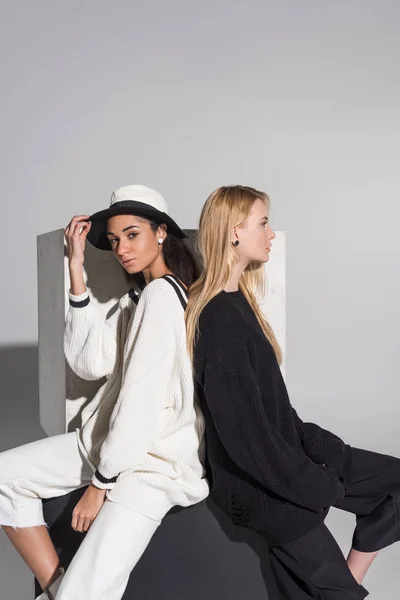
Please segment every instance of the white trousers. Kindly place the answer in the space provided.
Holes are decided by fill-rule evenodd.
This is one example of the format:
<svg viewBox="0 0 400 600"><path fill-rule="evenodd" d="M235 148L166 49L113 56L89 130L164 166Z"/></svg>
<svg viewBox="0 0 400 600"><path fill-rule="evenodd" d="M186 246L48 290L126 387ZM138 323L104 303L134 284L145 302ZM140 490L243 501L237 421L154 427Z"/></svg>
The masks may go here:
<svg viewBox="0 0 400 600"><path fill-rule="evenodd" d="M0 525L7 525L17 528L44 525L42 499L64 495L90 483L93 474L92 469L79 450L76 433L70 433L43 439L11 450L0 453ZM69 567L57 595L57 600L120 600L126 587L130 573L142 555L160 523L130 509L106 500Z"/></svg>

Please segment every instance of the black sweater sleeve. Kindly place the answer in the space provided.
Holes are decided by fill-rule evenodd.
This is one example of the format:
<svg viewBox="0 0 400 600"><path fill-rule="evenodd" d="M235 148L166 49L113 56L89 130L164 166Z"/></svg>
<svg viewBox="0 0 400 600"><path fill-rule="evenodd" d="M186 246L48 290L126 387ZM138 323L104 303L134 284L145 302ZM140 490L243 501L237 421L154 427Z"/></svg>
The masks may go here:
<svg viewBox="0 0 400 600"><path fill-rule="evenodd" d="M200 321L200 334L197 351L197 366L207 403L220 439L231 459L244 471L264 487L291 503L319 512L332 505L341 493L341 483L331 470L315 463L299 447L291 446L284 440L277 428L267 421L263 407L259 388L246 341L237 319L225 311L214 314L209 310Z"/></svg>

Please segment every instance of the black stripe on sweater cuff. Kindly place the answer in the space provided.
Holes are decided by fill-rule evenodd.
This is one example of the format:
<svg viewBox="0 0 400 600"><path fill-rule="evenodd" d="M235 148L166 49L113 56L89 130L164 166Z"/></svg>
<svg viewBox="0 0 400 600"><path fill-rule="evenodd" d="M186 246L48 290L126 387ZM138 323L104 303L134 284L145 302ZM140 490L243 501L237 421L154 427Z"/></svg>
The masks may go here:
<svg viewBox="0 0 400 600"><path fill-rule="evenodd" d="M88 297L81 301L75 301L70 298L69 301L70 305L75 308L80 308L84 307L88 305L90 301L90 297L88 296L87 296Z"/></svg>
<svg viewBox="0 0 400 600"><path fill-rule="evenodd" d="M117 480L117 476L110 478L105 478L97 469L94 475L98 481L99 481L104 484L112 484L116 482Z"/></svg>

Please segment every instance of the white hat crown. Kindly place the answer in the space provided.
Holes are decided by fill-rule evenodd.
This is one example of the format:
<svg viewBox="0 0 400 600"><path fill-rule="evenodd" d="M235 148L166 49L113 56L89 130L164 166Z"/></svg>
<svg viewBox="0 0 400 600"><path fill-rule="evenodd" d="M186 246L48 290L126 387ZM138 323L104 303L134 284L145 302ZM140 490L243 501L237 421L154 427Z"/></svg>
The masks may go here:
<svg viewBox="0 0 400 600"><path fill-rule="evenodd" d="M162 212L169 214L167 204L163 196L155 190L146 186L134 184L122 187L115 190L112 193L110 201L110 208L119 202L124 201L132 201L144 203Z"/></svg>

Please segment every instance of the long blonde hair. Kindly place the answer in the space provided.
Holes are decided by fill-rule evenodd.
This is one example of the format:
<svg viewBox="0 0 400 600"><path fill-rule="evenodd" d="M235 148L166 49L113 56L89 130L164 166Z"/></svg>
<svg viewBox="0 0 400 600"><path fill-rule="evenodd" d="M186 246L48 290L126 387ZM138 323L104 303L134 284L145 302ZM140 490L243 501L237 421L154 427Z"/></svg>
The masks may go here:
<svg viewBox="0 0 400 600"><path fill-rule="evenodd" d="M200 277L190 287L188 304L185 314L188 350L192 360L198 332L198 325L201 312L211 299L223 290L230 279L233 267L238 258L231 241L232 231L246 220L254 203L258 199L264 201L268 210L270 201L267 194L250 187L242 186L225 186L217 189L208 198L203 208L200 219L197 241L197 246L203 262L203 269ZM272 345L279 363L282 361L282 353L274 333L271 327L264 316L257 300L257 296L266 292L264 263L249 263L239 282L239 288L243 293L255 314L266 337Z"/></svg>

